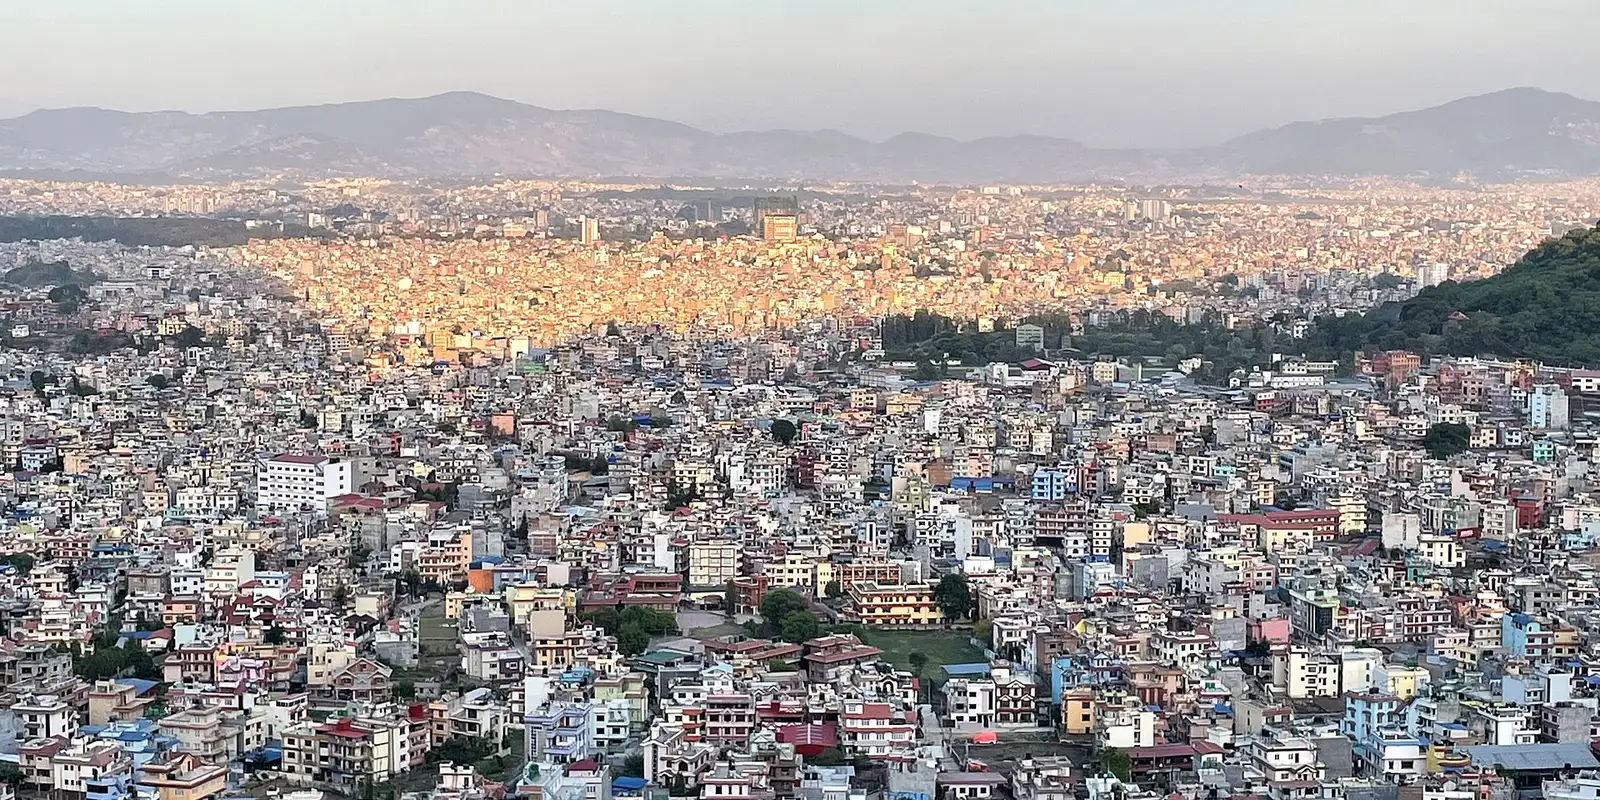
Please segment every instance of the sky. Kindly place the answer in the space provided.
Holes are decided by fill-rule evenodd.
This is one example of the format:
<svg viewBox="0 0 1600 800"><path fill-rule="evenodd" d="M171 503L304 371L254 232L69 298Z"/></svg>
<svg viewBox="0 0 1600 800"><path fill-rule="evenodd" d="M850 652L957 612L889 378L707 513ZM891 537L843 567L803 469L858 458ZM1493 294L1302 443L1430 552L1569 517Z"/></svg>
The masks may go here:
<svg viewBox="0 0 1600 800"><path fill-rule="evenodd" d="M1600 19L1591 0L676 0L0 0L0 111L89 105L132 111L250 109L472 90L552 108L601 108L675 120L710 130L833 129L878 140L908 130L964 138L1019 134L1065 136L1096 146L1162 147L1208 144L1252 130L1299 120L1387 114L1516 86L1535 86L1600 100Z"/></svg>

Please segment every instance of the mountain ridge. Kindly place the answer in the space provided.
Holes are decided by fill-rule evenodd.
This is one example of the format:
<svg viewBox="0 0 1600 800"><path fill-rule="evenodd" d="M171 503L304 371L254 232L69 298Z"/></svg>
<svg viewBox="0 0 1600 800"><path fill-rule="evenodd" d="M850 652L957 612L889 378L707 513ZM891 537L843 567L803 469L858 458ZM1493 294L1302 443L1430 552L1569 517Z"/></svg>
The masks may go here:
<svg viewBox="0 0 1600 800"><path fill-rule="evenodd" d="M1394 175L1448 180L1462 173L1486 178L1600 175L1600 104L1562 93L1519 87L1379 117L1350 117L1298 122L1245 134L1214 146L1163 150L1096 148L1068 138L1028 134L962 140L909 130L878 142L834 130L778 130L713 133L678 122L600 109L556 110L464 90L419 98L396 98L255 110L196 113L176 111L126 112L88 107L38 110L0 123L0 170L163 173L193 179L228 178L288 170L314 175L368 174L387 177L442 178L493 174L560 177L617 176L824 180L1041 183L1112 179L1145 180L1228 177L1253 174Z"/></svg>

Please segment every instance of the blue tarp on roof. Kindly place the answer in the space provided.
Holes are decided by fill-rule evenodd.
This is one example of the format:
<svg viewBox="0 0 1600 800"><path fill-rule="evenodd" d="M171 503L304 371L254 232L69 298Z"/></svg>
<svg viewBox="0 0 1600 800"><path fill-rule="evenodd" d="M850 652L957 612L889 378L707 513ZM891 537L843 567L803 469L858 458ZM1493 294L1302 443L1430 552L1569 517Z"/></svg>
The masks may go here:
<svg viewBox="0 0 1600 800"><path fill-rule="evenodd" d="M645 779L636 777L622 776L613 779L612 786L614 791L634 792L641 791L647 783Z"/></svg>

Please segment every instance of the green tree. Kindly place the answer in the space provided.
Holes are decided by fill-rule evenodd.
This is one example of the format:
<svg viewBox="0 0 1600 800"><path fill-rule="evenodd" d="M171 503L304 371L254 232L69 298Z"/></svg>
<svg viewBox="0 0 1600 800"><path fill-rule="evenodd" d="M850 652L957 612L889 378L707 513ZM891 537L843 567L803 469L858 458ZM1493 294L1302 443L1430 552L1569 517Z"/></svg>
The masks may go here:
<svg viewBox="0 0 1600 800"><path fill-rule="evenodd" d="M634 753L626 756L618 772L619 776L640 778L644 777L644 756L640 753Z"/></svg>
<svg viewBox="0 0 1600 800"><path fill-rule="evenodd" d="M786 419L775 419L771 425L770 432L773 439L779 443L786 446L792 443L798 434L798 429L794 422Z"/></svg>
<svg viewBox="0 0 1600 800"><path fill-rule="evenodd" d="M150 375L146 378L145 383L159 391L168 388L169 382L166 376L160 373L155 373Z"/></svg>
<svg viewBox="0 0 1600 800"><path fill-rule="evenodd" d="M83 397L94 396L99 394L98 390L93 387L83 383L79 377L75 374L70 378L68 389L69 393L75 396Z"/></svg>
<svg viewBox="0 0 1600 800"><path fill-rule="evenodd" d="M824 590L825 596L830 599L838 599L844 596L844 591L839 581L835 580L826 583Z"/></svg>
<svg viewBox="0 0 1600 800"><path fill-rule="evenodd" d="M1468 450L1470 443L1471 431L1467 425L1459 423L1436 423L1429 428L1422 439L1421 444L1432 459L1444 459Z"/></svg>
<svg viewBox="0 0 1600 800"><path fill-rule="evenodd" d="M0 763L0 782L9 785L14 789L21 788L25 781L25 775L16 763L6 761Z"/></svg>
<svg viewBox="0 0 1600 800"><path fill-rule="evenodd" d="M987 647L993 649L993 622L989 618L975 620L973 624L973 637L978 640L984 642Z"/></svg>
<svg viewBox="0 0 1600 800"><path fill-rule="evenodd" d="M780 637L783 641L798 644L815 638L821 635L821 626L816 616L808 611L793 611L784 617L781 628Z"/></svg>
<svg viewBox="0 0 1600 800"><path fill-rule="evenodd" d="M940 608L947 620L954 621L966 618L971 612L973 605L969 584L966 576L962 573L950 573L942 577L933 592L933 599Z"/></svg>
<svg viewBox="0 0 1600 800"><path fill-rule="evenodd" d="M3 556L0 556L0 564L8 564L16 568L17 572L24 576L30 574L36 563L34 556L24 553L14 553Z"/></svg>
<svg viewBox="0 0 1600 800"><path fill-rule="evenodd" d="M1102 768L1114 775L1120 780L1127 782L1132 780L1132 764L1130 755L1124 750L1117 748L1107 748L1101 751L1099 761Z"/></svg>
<svg viewBox="0 0 1600 800"><path fill-rule="evenodd" d="M630 626L637 627L653 636L666 635L677 631L675 615L653 609L639 606L631 606L622 610L619 617L621 627L625 628Z"/></svg>
<svg viewBox="0 0 1600 800"><path fill-rule="evenodd" d="M758 611L764 622L766 631L769 636L780 635L783 623L790 613L809 610L810 604L805 597L790 589L778 589L767 593L760 603Z"/></svg>
<svg viewBox="0 0 1600 800"><path fill-rule="evenodd" d="M38 370L30 372L30 384L35 394L40 397L44 397L46 387L58 384L58 379L54 376Z"/></svg>
<svg viewBox="0 0 1600 800"><path fill-rule="evenodd" d="M180 347L186 348L199 347L204 341L204 330L192 325L187 325L177 337L177 342Z"/></svg>
<svg viewBox="0 0 1600 800"><path fill-rule="evenodd" d="M617 635L617 645L619 653L626 656L638 655L648 649L650 638L648 634L636 627L625 627Z"/></svg>
<svg viewBox="0 0 1600 800"><path fill-rule="evenodd" d="M1160 514L1164 511L1163 504L1159 499L1154 499L1133 503L1132 506L1136 517L1141 519Z"/></svg>
<svg viewBox="0 0 1600 800"><path fill-rule="evenodd" d="M841 766L852 762L840 748L828 747L813 756L804 757L806 764L816 766Z"/></svg>
<svg viewBox="0 0 1600 800"><path fill-rule="evenodd" d="M283 628L276 625L272 625L263 633L263 643L270 645L282 645L286 643L286 634Z"/></svg>
<svg viewBox="0 0 1600 800"><path fill-rule="evenodd" d="M670 512L692 505L699 497L698 489L694 483L680 484L675 480L669 480L667 487L667 493L666 510Z"/></svg>
<svg viewBox="0 0 1600 800"><path fill-rule="evenodd" d="M403 679L396 682L393 686L393 694L396 699L408 701L413 700L416 695L415 684L409 680Z"/></svg>
<svg viewBox="0 0 1600 800"><path fill-rule="evenodd" d="M723 608L725 615L731 617L736 614L739 603L740 593L736 583L732 580L728 580L724 585Z"/></svg>
<svg viewBox="0 0 1600 800"><path fill-rule="evenodd" d="M913 675L920 678L928 663L928 656L924 653L920 651L916 651L909 654L908 659L911 669Z"/></svg>
<svg viewBox="0 0 1600 800"><path fill-rule="evenodd" d="M448 762L460 765L471 765L495 753L495 748L490 741L480 737L455 736L429 750L425 758L429 764Z"/></svg>
<svg viewBox="0 0 1600 800"><path fill-rule="evenodd" d="M74 660L74 673L87 681L92 681L128 675L141 679L159 680L160 672L147 652L135 644L119 646L119 636L114 632L107 631L93 639L91 652L80 656Z"/></svg>

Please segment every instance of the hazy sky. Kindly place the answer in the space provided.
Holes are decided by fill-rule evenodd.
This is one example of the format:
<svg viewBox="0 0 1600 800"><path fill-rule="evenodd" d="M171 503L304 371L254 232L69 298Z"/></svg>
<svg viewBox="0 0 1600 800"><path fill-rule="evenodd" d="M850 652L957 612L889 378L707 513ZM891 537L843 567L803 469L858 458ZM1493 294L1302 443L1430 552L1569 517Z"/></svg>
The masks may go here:
<svg viewBox="0 0 1600 800"><path fill-rule="evenodd" d="M961 137L1023 133L1069 136L1098 146L1204 144L1252 129L1302 119L1388 113L1523 84L1600 99L1600 19L1593 0L452 0L0 0L0 99L35 107L91 105L123 109L239 109L475 90L548 107L609 109L668 118L719 131L781 127L832 128L878 139L907 129Z"/></svg>

